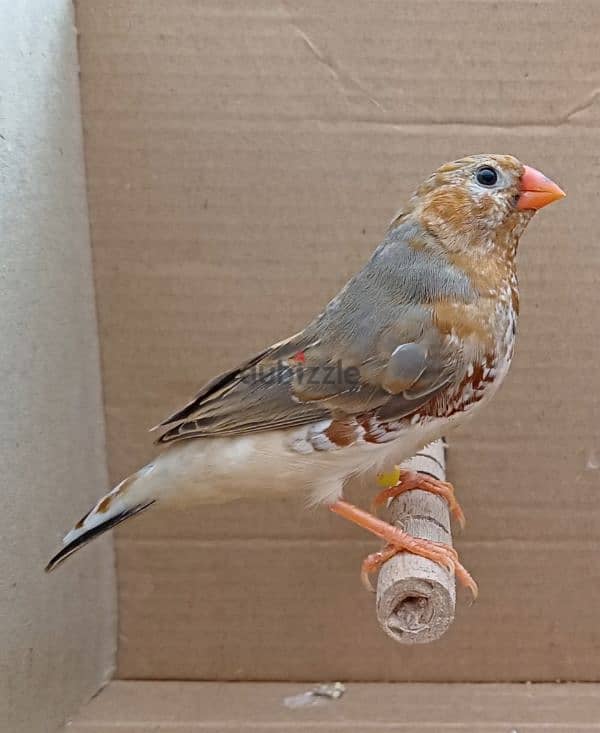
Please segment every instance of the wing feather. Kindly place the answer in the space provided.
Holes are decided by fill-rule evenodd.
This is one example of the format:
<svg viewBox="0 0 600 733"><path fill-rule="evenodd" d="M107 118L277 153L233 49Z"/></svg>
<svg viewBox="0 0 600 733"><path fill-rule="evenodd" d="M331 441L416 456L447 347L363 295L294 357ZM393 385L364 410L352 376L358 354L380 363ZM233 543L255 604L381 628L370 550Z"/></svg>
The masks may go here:
<svg viewBox="0 0 600 733"><path fill-rule="evenodd" d="M296 427L323 419L362 416L377 413L380 419L397 420L421 408L454 381L459 384L464 360L460 344L437 328L433 313L434 296L467 303L476 295L464 274L445 262L433 268L432 257L407 244L407 237L413 244L417 235L414 225L405 231L402 225L392 231L376 251L367 266L353 278L306 329L270 347L207 383L190 402L160 424L169 428L157 441L161 443L186 438L244 434L249 432Z"/></svg>

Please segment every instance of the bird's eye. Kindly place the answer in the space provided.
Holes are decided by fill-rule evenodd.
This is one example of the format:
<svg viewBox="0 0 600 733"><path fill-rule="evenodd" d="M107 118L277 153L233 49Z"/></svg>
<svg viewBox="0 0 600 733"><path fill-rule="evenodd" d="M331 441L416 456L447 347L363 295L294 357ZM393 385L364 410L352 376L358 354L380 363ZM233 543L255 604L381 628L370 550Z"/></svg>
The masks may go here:
<svg viewBox="0 0 600 733"><path fill-rule="evenodd" d="M494 168L486 166L479 169L476 174L476 178L479 184L488 187L494 186L498 179L498 173Z"/></svg>

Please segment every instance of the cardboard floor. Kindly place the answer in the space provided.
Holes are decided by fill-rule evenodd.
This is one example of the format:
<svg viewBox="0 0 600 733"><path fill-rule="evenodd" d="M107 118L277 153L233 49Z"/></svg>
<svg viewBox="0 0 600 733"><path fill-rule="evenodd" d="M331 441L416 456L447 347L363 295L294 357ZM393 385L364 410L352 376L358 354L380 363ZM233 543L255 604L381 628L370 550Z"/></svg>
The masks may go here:
<svg viewBox="0 0 600 733"><path fill-rule="evenodd" d="M94 698L64 731L70 733L213 733L228 731L276 731L280 733L359 733L371 731L415 733L452 731L462 733L587 733L600 730L600 684L419 684L401 683L349 684L342 698L307 707L289 707L298 695L311 688L311 683L133 682L115 681Z"/></svg>

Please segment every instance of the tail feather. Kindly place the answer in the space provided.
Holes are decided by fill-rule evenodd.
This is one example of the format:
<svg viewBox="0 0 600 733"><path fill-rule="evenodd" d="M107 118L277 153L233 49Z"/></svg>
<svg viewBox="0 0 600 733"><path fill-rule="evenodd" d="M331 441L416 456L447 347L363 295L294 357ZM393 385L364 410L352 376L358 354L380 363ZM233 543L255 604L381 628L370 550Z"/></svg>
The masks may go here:
<svg viewBox="0 0 600 733"><path fill-rule="evenodd" d="M98 536L129 518L143 511L155 503L151 486L143 479L152 473L154 465L150 464L123 481L97 503L75 526L63 539L63 548L53 556L46 566L46 572L50 572L72 554Z"/></svg>
<svg viewBox="0 0 600 733"><path fill-rule="evenodd" d="M105 522L85 531L66 544L63 548L52 557L45 568L46 573L53 570L72 554L98 536L129 518L143 511L155 503L155 499L146 503L122 512L105 521Z"/></svg>

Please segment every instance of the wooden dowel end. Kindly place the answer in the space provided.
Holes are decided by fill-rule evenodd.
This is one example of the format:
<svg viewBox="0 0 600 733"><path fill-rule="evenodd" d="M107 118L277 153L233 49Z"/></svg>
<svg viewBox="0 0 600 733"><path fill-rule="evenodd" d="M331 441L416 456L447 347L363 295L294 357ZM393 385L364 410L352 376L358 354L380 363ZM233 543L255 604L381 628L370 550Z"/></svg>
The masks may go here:
<svg viewBox="0 0 600 733"><path fill-rule="evenodd" d="M376 609L378 621L385 632L393 639L403 644L427 643L440 638L449 627L454 618L456 593L454 576L432 561L407 553L402 553L393 557L384 564L380 571L377 586ZM390 522L400 527L411 535L452 545L449 510L445 500L428 492L414 490L401 495L393 500L388 508ZM427 473L445 481L445 443L441 440L426 447L416 456L403 464L403 468Z"/></svg>

